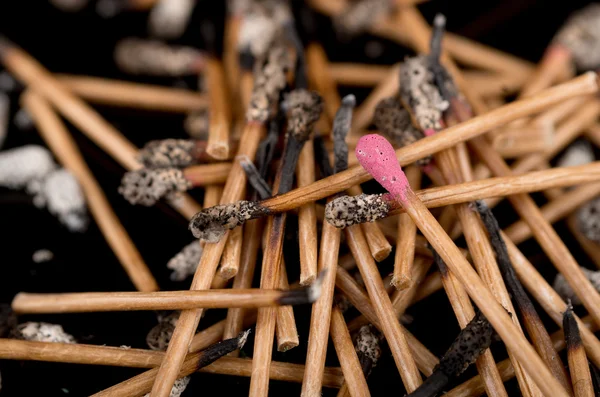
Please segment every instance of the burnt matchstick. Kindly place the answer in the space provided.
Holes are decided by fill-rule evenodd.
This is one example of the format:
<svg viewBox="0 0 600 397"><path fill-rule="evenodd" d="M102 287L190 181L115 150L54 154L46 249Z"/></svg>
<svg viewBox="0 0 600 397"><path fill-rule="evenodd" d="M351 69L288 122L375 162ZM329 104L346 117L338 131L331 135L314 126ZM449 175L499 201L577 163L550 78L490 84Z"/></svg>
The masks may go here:
<svg viewBox="0 0 600 397"><path fill-rule="evenodd" d="M256 167L253 162L246 157L241 157L243 158L239 158L239 162L247 176L248 182L262 200L272 196L271 186L266 182L260 172Z"/></svg>
<svg viewBox="0 0 600 397"><path fill-rule="evenodd" d="M206 58L204 54L198 50L191 47L168 45L159 41L138 39L139 38L127 38L118 42L115 48L114 55L115 61L120 68L126 72L133 74L137 74L163 76L181 76L197 74L203 70L206 62Z"/></svg>
<svg viewBox="0 0 600 397"><path fill-rule="evenodd" d="M365 378L368 378L373 369L377 366L378 361L382 353L380 345L380 337L375 334L376 331L372 325L367 325L360 328L355 338L355 347Z"/></svg>
<svg viewBox="0 0 600 397"><path fill-rule="evenodd" d="M556 351L553 347L551 339L538 314L531 300L527 294L518 279L508 253L508 250L501 234L499 226L495 217L487 205L482 201L476 201L475 205L488 232L491 244L494 249L498 266L501 272L508 291L511 295L513 300L518 308L528 333L540 355L557 379L561 382L565 389L569 390L570 386L565 369Z"/></svg>
<svg viewBox="0 0 600 397"><path fill-rule="evenodd" d="M168 200L178 199L178 195L194 187L223 183L227 177L231 168L231 163L216 163L191 166L184 169L170 168L144 168L132 171L126 172L123 177L118 191L130 204L137 205L152 206L158 201L164 198Z"/></svg>
<svg viewBox="0 0 600 397"><path fill-rule="evenodd" d="M356 149L358 159L365 168L378 182L392 193L403 206L417 226L448 265L449 269L454 273L472 298L497 331L504 342L523 366L525 370L534 380L543 393L547 394L567 396L568 394L560 384L552 375L535 351L512 321L502 306L498 304L494 297L459 251L447 234L410 188L402 171L395 157L395 153L390 143L380 136L376 135L368 135L361 138Z"/></svg>
<svg viewBox="0 0 600 397"><path fill-rule="evenodd" d="M165 139L151 141L145 144L139 151L136 159L147 168L184 168L196 164L206 162L215 161L216 159L207 153L207 141L186 139ZM237 143L231 146L236 149Z"/></svg>
<svg viewBox="0 0 600 397"><path fill-rule="evenodd" d="M335 16L333 20L335 31L343 38L350 38L363 32L369 28L381 15L386 13L392 9L393 2L388 0L360 0L352 3L343 9L343 11Z"/></svg>
<svg viewBox="0 0 600 397"><path fill-rule="evenodd" d="M579 327L573 313L572 305L568 304L567 309L564 314L563 319L563 327L567 349L567 353L569 366L575 397L590 397L595 396L593 383L589 367L588 361L580 334Z"/></svg>
<svg viewBox="0 0 600 397"><path fill-rule="evenodd" d="M324 272L310 286L301 288L281 291L277 290L255 289L235 289L196 291L170 291L147 293L127 292L48 294L20 293L15 296L12 303L13 310L18 313L61 313L117 311L152 310L181 310L197 308L226 308L230 307L251 308L270 306L297 305L312 303L317 300L321 293L321 284L324 276Z"/></svg>
<svg viewBox="0 0 600 397"><path fill-rule="evenodd" d="M434 370L433 374L427 378L421 386L406 397L434 397L447 385L450 380L456 378L468 368L492 343L494 334L494 329L480 310L475 316L464 329L461 330L459 334Z"/></svg>

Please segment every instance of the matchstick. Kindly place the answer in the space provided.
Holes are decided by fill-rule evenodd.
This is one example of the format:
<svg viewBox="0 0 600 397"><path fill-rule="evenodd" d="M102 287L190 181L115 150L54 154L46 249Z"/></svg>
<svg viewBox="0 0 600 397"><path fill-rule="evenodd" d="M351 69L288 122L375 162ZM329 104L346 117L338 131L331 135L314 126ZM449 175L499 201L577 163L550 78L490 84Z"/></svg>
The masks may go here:
<svg viewBox="0 0 600 397"><path fill-rule="evenodd" d="M474 91L483 98L504 97L514 94L519 91L529 76L529 74L514 75L503 73L494 73L475 71L465 71L463 74L469 85L473 87Z"/></svg>
<svg viewBox="0 0 600 397"><path fill-rule="evenodd" d="M344 385L351 391L350 395L353 397L367 397L371 395L360 363L342 313L336 306L331 310L331 331L332 339L344 376ZM320 387L318 391L320 394ZM308 396L311 394L304 394Z"/></svg>
<svg viewBox="0 0 600 397"><path fill-rule="evenodd" d="M535 351L516 327L504 309L496 301L491 293L486 287L439 224L410 188L403 173L394 156L393 148L385 139L376 135L368 135L360 139L357 149L357 156L362 163L383 186L391 190L426 237L461 282L471 297L486 316L507 346L520 362L542 391L547 394L568 396L568 394L560 384L551 374Z"/></svg>
<svg viewBox="0 0 600 397"><path fill-rule="evenodd" d="M159 290L159 286L144 261L142 257L112 208L99 184L85 162L73 139L70 135L65 126L46 101L34 92L27 91L22 98L23 103L34 120L42 137L65 167L74 174L83 190L90 209L102 233L127 273L136 289L147 292Z"/></svg>
<svg viewBox="0 0 600 397"><path fill-rule="evenodd" d="M167 112L184 113L205 109L209 106L209 101L206 95L188 90L151 85L87 76L68 75L58 74L57 78L64 86L83 99L97 104Z"/></svg>
<svg viewBox="0 0 600 397"><path fill-rule="evenodd" d="M300 285L308 285L315 280L317 273L317 226L315 203L309 203L302 206L298 209L298 235L300 251ZM309 139L302 149L299 156L296 171L297 187L307 186L315 181L315 171L314 152L312 140Z"/></svg>
<svg viewBox="0 0 600 397"><path fill-rule="evenodd" d="M328 68L328 73L335 82L336 84L341 85L357 87L371 87L378 84L389 75L390 66L350 63L329 63Z"/></svg>
<svg viewBox="0 0 600 397"><path fill-rule="evenodd" d="M566 343L569 366L575 397L592 397L596 395L594 389L587 359L580 335L579 327L573 313L573 309L570 304L564 314L563 321L563 327Z"/></svg>
<svg viewBox="0 0 600 397"><path fill-rule="evenodd" d="M219 60L213 57L207 57L205 68L208 95L210 103L209 122L209 132L207 148L206 150L208 154L217 159L225 159L229 157L229 137L231 113L225 87L225 79L223 67L223 63Z"/></svg>
<svg viewBox="0 0 600 397"><path fill-rule="evenodd" d="M596 183L592 183L577 187L572 190L563 193L559 196L553 199L540 208L541 213L549 223L554 223L568 215L584 203L594 198L600 194L600 184ZM519 220L505 229L505 233L515 244L519 244L533 236L530 228L524 220Z"/></svg>
<svg viewBox="0 0 600 397"><path fill-rule="evenodd" d="M201 308L227 308L231 307L250 308L303 304L314 302L320 294L320 282L316 282L314 286L294 290L232 289L197 291L130 292L115 292L48 294L22 293L17 294L13 300L12 305L14 311L25 314L30 313L65 313L117 311L152 310L181 310Z"/></svg>
<svg viewBox="0 0 600 397"><path fill-rule="evenodd" d="M276 319L276 324L277 350L281 352L285 352L298 346L300 342L299 339L294 312L292 306L281 306L277 308ZM283 257L281 260L281 267L279 271L279 281L278 288L282 290L289 290L290 286L288 280L286 266ZM314 287L320 288L320 283ZM318 280L313 283L317 284Z"/></svg>
<svg viewBox="0 0 600 397"><path fill-rule="evenodd" d="M554 129L548 125L538 125L534 124L522 127L518 126L509 128L504 132L495 135L492 144L495 150L504 158L513 158L549 150L552 146L554 138Z"/></svg>
<svg viewBox="0 0 600 397"><path fill-rule="evenodd" d="M400 214L398 221L398 235L396 243L396 249L392 284L399 290L403 290L411 286L413 282L412 277L412 270L415 253L415 248L416 226L407 214ZM411 186L415 189L420 189L421 175L419 168L413 166L407 169L407 177Z"/></svg>

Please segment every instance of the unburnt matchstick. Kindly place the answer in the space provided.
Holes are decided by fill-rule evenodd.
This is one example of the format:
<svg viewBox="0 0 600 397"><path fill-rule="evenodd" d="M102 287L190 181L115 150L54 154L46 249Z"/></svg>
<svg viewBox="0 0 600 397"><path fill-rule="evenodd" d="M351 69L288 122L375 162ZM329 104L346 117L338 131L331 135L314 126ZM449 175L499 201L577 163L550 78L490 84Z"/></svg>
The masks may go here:
<svg viewBox="0 0 600 397"><path fill-rule="evenodd" d="M139 75L174 76L185 76L199 73L203 70L205 63L205 57L199 50L189 47L168 45L159 41L147 40L135 38L126 38L117 43L114 54L115 61L120 68L128 73Z"/></svg>
<svg viewBox="0 0 600 397"><path fill-rule="evenodd" d="M416 391L408 395L410 397L433 397L443 390L450 380L456 378L468 368L492 343L494 334L494 329L480 310L476 315L466 327L462 329L457 337L448 350L440 360L440 362L433 372Z"/></svg>
<svg viewBox="0 0 600 397"><path fill-rule="evenodd" d="M151 34L158 37L170 39L180 37L187 28L192 12L196 4L196 0L161 0L153 7L148 18L148 29Z"/></svg>
<svg viewBox="0 0 600 397"><path fill-rule="evenodd" d="M449 269L457 276L471 297L490 321L504 342L523 366L542 392L549 394L569 395L553 376L520 331L511 320L505 310L486 287L436 220L412 191L395 157L395 153L390 143L380 136L376 135L367 135L360 139L356 149L357 157L368 172L402 204L417 226L448 265Z"/></svg>
<svg viewBox="0 0 600 397"><path fill-rule="evenodd" d="M569 304L563 318L563 327L567 350L567 354L569 366L575 397L590 397L595 396L593 384L589 367L588 361L580 334L580 330L574 315L572 306Z"/></svg>

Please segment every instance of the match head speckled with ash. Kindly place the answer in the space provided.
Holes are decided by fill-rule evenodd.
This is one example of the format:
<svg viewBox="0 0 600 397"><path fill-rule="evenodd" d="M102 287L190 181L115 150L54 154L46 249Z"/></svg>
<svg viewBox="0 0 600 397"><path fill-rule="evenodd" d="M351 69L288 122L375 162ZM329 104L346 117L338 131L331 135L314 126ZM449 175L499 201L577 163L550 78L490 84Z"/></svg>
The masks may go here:
<svg viewBox="0 0 600 397"><path fill-rule="evenodd" d="M373 122L381 133L385 134L393 142L396 147L403 147L411 144L425 137L422 131L415 127L412 123L411 117L409 113L402 105L399 99L392 97L381 99L373 113ZM430 155L422 159L419 159L416 163L421 166L429 164L432 158Z"/></svg>
<svg viewBox="0 0 600 397"><path fill-rule="evenodd" d="M355 196L345 196L334 199L326 205L325 212L325 217L328 222L338 228L343 228L362 223L374 221L386 217L391 208L389 201L385 199L384 194L362 194Z"/></svg>
<svg viewBox="0 0 600 397"><path fill-rule="evenodd" d="M435 76L430 67L430 58L424 54L420 56L406 58L400 67L400 99L405 107L409 109L414 122L417 127L423 131L430 130L439 131L442 127L441 123L443 112L449 107L449 103L443 98L436 85Z"/></svg>
<svg viewBox="0 0 600 397"><path fill-rule="evenodd" d="M581 71L586 71L596 69L600 66L600 4L593 3L572 14L553 39L554 43L564 46L570 51L574 63L577 69Z"/></svg>
<svg viewBox="0 0 600 397"><path fill-rule="evenodd" d="M226 231L241 225L247 220L268 214L268 210L262 207L255 202L242 200L232 204L220 205L206 208L194 215L189 224L189 228L195 237L207 242L212 243L218 242L224 235Z"/></svg>
<svg viewBox="0 0 600 397"><path fill-rule="evenodd" d="M285 96L285 107L287 108L288 118L287 130L291 135L295 137L298 142L305 142L309 137L315 124L320 117L323 110L323 101L320 95L316 92L303 89L295 89Z"/></svg>
<svg viewBox="0 0 600 397"><path fill-rule="evenodd" d="M349 38L365 31L381 16L391 10L393 1L385 0L359 0L350 3L342 12L335 16L333 21L335 30L343 38Z"/></svg>
<svg viewBox="0 0 600 397"><path fill-rule="evenodd" d="M355 348L365 375L369 375L371 371L376 365L382 353L380 345L380 338L379 338L371 325L365 325L360 328L355 340Z"/></svg>
<svg viewBox="0 0 600 397"><path fill-rule="evenodd" d="M248 108L246 115L247 120L259 122L263 123L270 119L276 112L281 90L285 88L287 83L286 74L293 66L293 61L286 45L279 40L272 43L272 46L267 53L264 60L255 63L254 74L254 85Z"/></svg>
<svg viewBox="0 0 600 397"><path fill-rule="evenodd" d="M184 168L197 162L193 153L196 146L194 140L176 139L166 139L164 140L156 140L148 142L139 152L137 158L146 168Z"/></svg>
<svg viewBox="0 0 600 397"><path fill-rule="evenodd" d="M577 226L583 235L590 240L596 243L600 243L600 197L598 197L586 203L577 210L576 214Z"/></svg>
<svg viewBox="0 0 600 397"><path fill-rule="evenodd" d="M138 204L146 206L152 206L159 200L163 198L174 198L178 193L186 191L192 187L190 182L186 178L181 170L172 168L160 169L148 169L144 168L139 170L127 172L123 177L118 191L127 201L134 205Z"/></svg>

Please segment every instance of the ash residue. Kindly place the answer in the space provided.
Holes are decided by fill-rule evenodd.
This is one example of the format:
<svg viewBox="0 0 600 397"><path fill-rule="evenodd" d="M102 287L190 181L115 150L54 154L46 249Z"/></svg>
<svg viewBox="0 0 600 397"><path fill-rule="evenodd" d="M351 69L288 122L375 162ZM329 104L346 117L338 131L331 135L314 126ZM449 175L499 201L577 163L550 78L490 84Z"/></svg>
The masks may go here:
<svg viewBox="0 0 600 397"><path fill-rule="evenodd" d="M450 105L442 96L436 84L435 75L430 67L430 58L425 55L421 56L407 58L400 68L400 98L403 104L410 110L415 123L422 131L430 129L437 131L442 128L441 122L443 113Z"/></svg>
<svg viewBox="0 0 600 397"><path fill-rule="evenodd" d="M167 263L167 268L173 270L173 274L172 272L169 278L173 281L182 281L194 274L199 263L203 250L199 242L195 240L188 244Z"/></svg>
<svg viewBox="0 0 600 397"><path fill-rule="evenodd" d="M372 369L376 366L381 354L380 339L372 325L366 325L361 327L356 337L355 348L365 376L369 375Z"/></svg>
<svg viewBox="0 0 600 397"><path fill-rule="evenodd" d="M74 337L64 331L62 326L59 325L41 322L27 322L18 325L14 331L14 335L16 338L30 341L64 343L77 343Z"/></svg>
<svg viewBox="0 0 600 397"><path fill-rule="evenodd" d="M352 2L349 6L345 7L344 11L335 17L333 21L335 30L341 37L346 39L364 32L381 16L392 10L392 2L388 0L357 0Z"/></svg>
<svg viewBox="0 0 600 397"><path fill-rule="evenodd" d="M166 139L164 140L156 140L148 142L139 152L138 159L146 168L183 168L196 163L193 153L195 146L195 141L182 139Z"/></svg>
<svg viewBox="0 0 600 397"><path fill-rule="evenodd" d="M243 18L238 37L238 49L242 52L247 50L257 59L262 58L268 50L271 42L278 31L292 20L292 16L288 1L274 0L268 0L266 1L248 1L244 7Z"/></svg>
<svg viewBox="0 0 600 397"><path fill-rule="evenodd" d="M247 220L267 214L267 211L255 202L242 200L232 204L219 205L204 209L195 215L191 220L189 224L189 228L194 236L200 240L212 243L218 242L227 231L241 225Z"/></svg>
<svg viewBox="0 0 600 397"><path fill-rule="evenodd" d="M389 202L383 198L383 194L376 194L372 195L364 194L356 196L346 196L335 199L326 205L325 212L325 217L328 222L338 228L343 228L357 224L368 222L372 222L378 219L385 218L390 210Z"/></svg>
<svg viewBox="0 0 600 397"><path fill-rule="evenodd" d="M573 61L577 69L583 71L597 69L600 65L600 3L593 3L572 14L553 39L554 43L559 44L569 49L571 53Z"/></svg>
<svg viewBox="0 0 600 397"><path fill-rule="evenodd" d="M581 305L582 303L581 299L577 296L563 275L559 273L554 280L553 287L560 297L565 301L571 301L573 305ZM600 291L600 272L596 271L593 271L583 267L580 267L582 272L594 287L596 290Z"/></svg>
<svg viewBox="0 0 600 397"><path fill-rule="evenodd" d="M172 168L164 169L143 169L127 172L123 177L119 188L119 192L128 201L132 204L140 204L146 206L152 206L162 198L170 198L177 193L186 191L192 187L190 182L184 177L182 170Z"/></svg>
<svg viewBox="0 0 600 397"><path fill-rule="evenodd" d="M564 153L557 162L557 167L565 167L578 166L588 164L595 161L594 151L591 144L587 141L581 140L572 144L566 149Z"/></svg>
<svg viewBox="0 0 600 397"><path fill-rule="evenodd" d="M590 240L600 245L600 197L598 197L588 202L579 208L576 213L577 226L583 235Z"/></svg>
<svg viewBox="0 0 600 397"><path fill-rule="evenodd" d="M164 315L162 314L158 315L158 324L149 331L146 338L146 342L150 349L158 351L166 351L181 312L177 311Z"/></svg>
<svg viewBox="0 0 600 397"><path fill-rule="evenodd" d="M320 117L323 109L323 101L320 95L316 92L303 89L296 89L287 94L285 100L285 106L288 112L288 121L287 130L291 135L295 137L298 142L305 142L309 137L315 124Z"/></svg>
<svg viewBox="0 0 600 397"><path fill-rule="evenodd" d="M373 122L382 134L386 135L397 147L403 147L411 144L425 137L422 131L413 126L409 112L403 107L401 101L394 97L389 97L381 100L378 104L374 112L373 118ZM417 161L417 164L423 166L429 164L432 158L431 155Z"/></svg>
<svg viewBox="0 0 600 397"><path fill-rule="evenodd" d="M12 189L20 189L25 187L34 180L42 180L52 171L57 167L53 160L51 153L43 147L35 145L28 145L4 151L0 153L0 185Z"/></svg>

